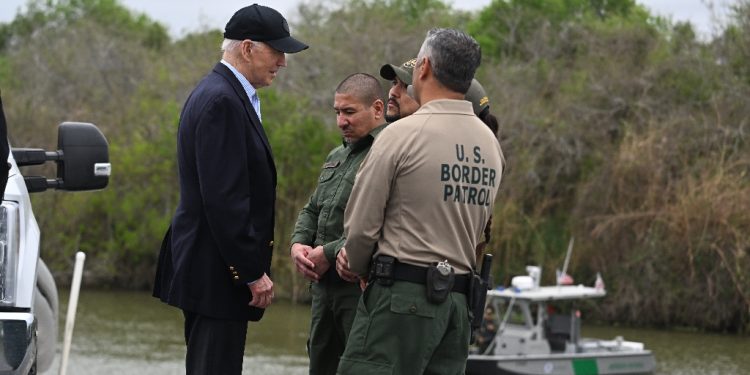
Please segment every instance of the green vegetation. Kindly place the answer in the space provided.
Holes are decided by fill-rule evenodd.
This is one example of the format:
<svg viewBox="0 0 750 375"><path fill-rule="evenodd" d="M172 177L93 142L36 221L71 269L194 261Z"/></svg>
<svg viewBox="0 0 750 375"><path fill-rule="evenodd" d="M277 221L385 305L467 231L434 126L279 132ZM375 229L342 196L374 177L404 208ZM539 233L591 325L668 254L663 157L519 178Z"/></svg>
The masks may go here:
<svg viewBox="0 0 750 375"><path fill-rule="evenodd" d="M323 156L339 141L331 107L335 85L348 74L361 70L376 75L383 62L399 63L415 56L426 30L437 25L467 29L482 43L485 59L477 75L490 95L492 111L501 119L501 141L508 163L494 217L492 248L496 256L496 282L506 283L527 264L541 264L547 283L562 264L568 238L576 237L571 269L578 282L593 283L595 273L601 270L609 291L608 301L591 313L602 321L667 327L688 326L711 331L750 332L750 152L748 145L750 81L750 0L737 0L727 29L709 41L698 39L690 24L673 24L652 16L632 0L498 0L475 14L453 10L438 0L346 0L333 7L318 2L300 6L298 18L292 20L294 33L311 45L310 50L292 56L272 88L262 90L264 117L280 175L274 279L280 294L304 300L305 282L296 276L288 259L289 236L297 213L313 189ZM43 255L58 276L68 279L75 250L88 252L86 283L104 286L149 289L161 238L176 205L175 134L180 108L195 83L219 60L220 31L211 30L171 40L164 27L109 0L72 0L52 2L34 0L28 12L0 28L0 82L13 145L55 147L55 124L70 119L98 124L110 140L113 176L106 191L80 194L50 193L33 196L37 218L44 230Z"/></svg>

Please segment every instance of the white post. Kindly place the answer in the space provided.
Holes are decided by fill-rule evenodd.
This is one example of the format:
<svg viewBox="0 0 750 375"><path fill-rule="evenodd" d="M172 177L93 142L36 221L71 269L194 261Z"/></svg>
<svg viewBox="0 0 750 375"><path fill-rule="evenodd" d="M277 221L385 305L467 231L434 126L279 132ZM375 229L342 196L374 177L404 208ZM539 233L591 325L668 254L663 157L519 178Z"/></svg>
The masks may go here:
<svg viewBox="0 0 750 375"><path fill-rule="evenodd" d="M70 350L78 300L85 257L85 253L78 251L76 255L73 277L69 299L64 335L64 339L59 375L66 375L68 358Z"/></svg>

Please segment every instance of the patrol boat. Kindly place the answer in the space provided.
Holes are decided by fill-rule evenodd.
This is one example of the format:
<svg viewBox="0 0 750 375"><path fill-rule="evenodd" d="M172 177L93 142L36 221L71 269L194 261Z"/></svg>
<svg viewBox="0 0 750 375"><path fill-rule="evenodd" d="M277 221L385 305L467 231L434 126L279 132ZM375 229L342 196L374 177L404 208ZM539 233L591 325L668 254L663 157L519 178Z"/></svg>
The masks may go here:
<svg viewBox="0 0 750 375"><path fill-rule="evenodd" d="M527 266L528 276L517 276L512 279L511 286L488 291L484 325L477 333L476 341L467 360L466 375L551 374L570 375L627 374L652 374L655 369L655 359L650 350L646 350L643 343L623 340L621 336L608 340L580 337L580 312L571 307L582 300L605 297L606 291L599 275L594 287L578 285L539 286L541 271L539 267ZM563 311L560 306L570 308Z"/></svg>

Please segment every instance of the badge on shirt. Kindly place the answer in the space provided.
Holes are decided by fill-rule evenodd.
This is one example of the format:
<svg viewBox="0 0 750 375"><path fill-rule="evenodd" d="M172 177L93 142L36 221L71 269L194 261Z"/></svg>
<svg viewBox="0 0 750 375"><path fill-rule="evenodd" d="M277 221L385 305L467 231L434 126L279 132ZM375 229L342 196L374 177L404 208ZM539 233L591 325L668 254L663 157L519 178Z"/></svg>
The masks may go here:
<svg viewBox="0 0 750 375"><path fill-rule="evenodd" d="M327 169L336 168L340 163L340 161L330 161L332 162L327 162L323 165L323 169Z"/></svg>

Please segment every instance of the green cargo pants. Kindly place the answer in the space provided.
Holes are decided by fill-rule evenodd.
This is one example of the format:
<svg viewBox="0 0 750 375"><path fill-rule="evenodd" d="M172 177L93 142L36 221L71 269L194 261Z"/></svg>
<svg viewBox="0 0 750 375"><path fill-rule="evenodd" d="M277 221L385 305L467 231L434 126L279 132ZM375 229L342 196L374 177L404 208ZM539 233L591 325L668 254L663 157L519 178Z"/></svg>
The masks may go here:
<svg viewBox="0 0 750 375"><path fill-rule="evenodd" d="M353 322L361 292L358 284L343 282L331 282L323 281L319 283L313 283L311 287L312 300L310 337L308 343L308 352L310 360L309 375L335 375L339 360L342 354Z"/></svg>
<svg viewBox="0 0 750 375"><path fill-rule="evenodd" d="M424 285L397 280L391 287L382 286L376 282L368 286L358 304L357 312L344 353L340 361L337 374L344 375L409 375L432 374L460 375L464 373L470 337L470 325L466 295L460 293L452 292L443 304L434 304L426 300Z"/></svg>

